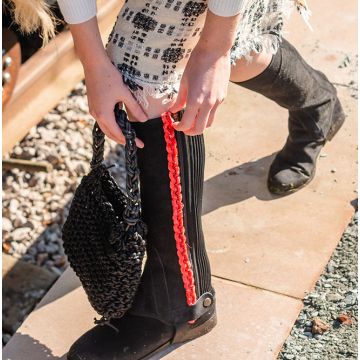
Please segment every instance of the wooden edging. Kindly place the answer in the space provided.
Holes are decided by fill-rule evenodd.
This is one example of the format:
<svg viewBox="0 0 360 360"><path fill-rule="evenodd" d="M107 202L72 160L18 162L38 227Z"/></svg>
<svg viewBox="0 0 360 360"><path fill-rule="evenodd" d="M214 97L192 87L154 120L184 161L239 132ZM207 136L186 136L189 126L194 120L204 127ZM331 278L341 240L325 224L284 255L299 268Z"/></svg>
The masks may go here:
<svg viewBox="0 0 360 360"><path fill-rule="evenodd" d="M82 66L75 53L74 47L70 31L65 29L44 48L40 50L21 66L12 97L3 112L3 121L2 125L3 137L3 144L2 149L3 153L10 151L14 145L24 137L32 127L38 123L46 113L50 111L84 76ZM98 0L97 9L97 15L101 34L104 44L110 32L123 2L118 0ZM88 43L91 44L91 38Z"/></svg>

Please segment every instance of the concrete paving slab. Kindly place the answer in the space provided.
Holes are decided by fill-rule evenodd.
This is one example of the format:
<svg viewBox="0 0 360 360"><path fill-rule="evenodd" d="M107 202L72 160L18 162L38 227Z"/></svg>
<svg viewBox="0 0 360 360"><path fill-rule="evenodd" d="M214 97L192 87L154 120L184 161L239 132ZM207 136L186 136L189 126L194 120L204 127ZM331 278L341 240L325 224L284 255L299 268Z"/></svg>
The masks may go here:
<svg viewBox="0 0 360 360"><path fill-rule="evenodd" d="M66 359L66 353L70 345L83 333L93 326L93 320L94 316L98 317L96 313L91 307L77 277L71 268L68 268L28 317L3 349L3 360L55 360Z"/></svg>
<svg viewBox="0 0 360 360"><path fill-rule="evenodd" d="M330 3L325 1L307 0L309 6L312 12L310 22L314 31L310 31L303 21L300 16L292 16L285 29L285 37L295 44L299 52L304 55L309 63L316 68L321 69L334 83L347 85L351 81L357 81L357 2L353 0L348 1L334 0Z"/></svg>
<svg viewBox="0 0 360 360"><path fill-rule="evenodd" d="M310 185L296 193L282 198L270 194L266 187L267 171L276 152L281 149L287 136L287 111L265 98L233 84L229 85L229 93L224 105L220 108L213 126L205 132L207 155L205 188L203 212L204 229L214 275L300 298L312 288L330 257L353 213L357 197L357 154L356 33L356 2L343 2L336 0L330 4L324 1L308 1L313 13L311 21L315 32L310 32L295 13L287 27L286 37L296 46L309 63L325 72L331 80L338 84L338 93L348 116L344 125L335 138L323 148L322 157L318 159L317 175ZM349 59L345 67L343 62L347 55Z"/></svg>
<svg viewBox="0 0 360 360"><path fill-rule="evenodd" d="M356 191L356 138L355 113L350 113L347 122L334 139L325 149L327 156L319 159L316 178L305 188L289 196L281 197L271 195L266 188L267 171L275 153L282 145L286 137L286 113L270 102L232 85L226 105L219 111L215 126L206 133L207 158L203 216L205 236L214 275L297 297L302 298L305 292L311 289L329 259L354 211L352 203L357 197ZM345 103L355 101L342 96Z"/></svg>
<svg viewBox="0 0 360 360"><path fill-rule="evenodd" d="M301 301L285 296L227 281L214 278L213 282L217 292L218 325L212 332L203 337L179 347L169 354L162 354L165 359L224 359L228 360L242 359L246 360L259 359L274 359L290 330L293 323L302 307ZM91 308L76 276L70 267L55 284L38 306L28 317L13 337L5 347L3 353L3 360L66 360L66 352L73 342L86 331L93 326L93 317L97 315Z"/></svg>
<svg viewBox="0 0 360 360"><path fill-rule="evenodd" d="M291 329L302 306L302 302L296 299L228 281L215 278L213 282L217 292L218 316L218 325L213 331L206 335L182 346L164 358L178 360L203 359L216 360L220 359L227 360L270 360L275 359Z"/></svg>

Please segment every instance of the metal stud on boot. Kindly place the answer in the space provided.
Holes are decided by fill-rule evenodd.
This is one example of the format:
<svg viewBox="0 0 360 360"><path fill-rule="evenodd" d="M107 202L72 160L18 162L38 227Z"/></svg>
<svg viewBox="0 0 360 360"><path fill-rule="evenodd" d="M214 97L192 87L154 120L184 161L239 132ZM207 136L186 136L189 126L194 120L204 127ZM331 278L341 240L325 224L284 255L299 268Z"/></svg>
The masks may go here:
<svg viewBox="0 0 360 360"><path fill-rule="evenodd" d="M216 325L215 292L211 284L210 266L205 247L201 224L201 207L205 157L203 135L192 137L173 130L171 116L166 112L162 117L151 119L144 123L133 123L133 127L138 137L144 141L145 147L138 150L138 163L140 170L142 217L148 226L147 249L147 258L141 281L131 309L120 319L111 319L109 324L97 325L79 338L71 347L67 356L69 360L133 360L148 359L172 345L194 339L207 333Z"/></svg>
<svg viewBox="0 0 360 360"><path fill-rule="evenodd" d="M249 80L235 83L256 92L257 92L274 101L281 106L289 110L288 126L289 134L285 144L275 157L269 169L267 184L270 192L280 195L288 194L298 190L306 185L315 177L316 163L321 150L325 143L333 138L344 122L345 116L335 88L323 73L314 69L306 62L292 45L283 38L280 46L268 67L259 75Z"/></svg>

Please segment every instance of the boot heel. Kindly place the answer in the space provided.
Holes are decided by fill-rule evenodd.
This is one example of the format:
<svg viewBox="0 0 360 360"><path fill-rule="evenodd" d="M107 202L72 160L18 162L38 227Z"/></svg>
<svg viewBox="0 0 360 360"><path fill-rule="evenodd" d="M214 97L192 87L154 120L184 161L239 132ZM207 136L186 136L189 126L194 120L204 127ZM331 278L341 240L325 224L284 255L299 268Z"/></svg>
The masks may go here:
<svg viewBox="0 0 360 360"><path fill-rule="evenodd" d="M197 326L194 324L183 324L176 329L176 333L172 341L172 344L183 343L194 339L204 335L208 333L216 326L217 322L217 316L215 311L208 320L204 321L203 323ZM198 321L201 321L201 317Z"/></svg>
<svg viewBox="0 0 360 360"><path fill-rule="evenodd" d="M345 121L346 116L343 110L340 102L338 98L335 104L333 113L332 118L332 123L327 135L326 138L327 141L331 141L336 134L342 126Z"/></svg>

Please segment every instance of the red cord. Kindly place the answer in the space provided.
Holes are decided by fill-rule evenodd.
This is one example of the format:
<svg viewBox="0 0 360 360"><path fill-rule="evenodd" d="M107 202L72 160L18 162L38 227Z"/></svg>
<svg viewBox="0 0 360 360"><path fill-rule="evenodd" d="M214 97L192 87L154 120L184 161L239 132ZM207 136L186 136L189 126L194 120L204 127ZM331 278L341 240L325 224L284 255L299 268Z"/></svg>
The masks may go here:
<svg viewBox="0 0 360 360"><path fill-rule="evenodd" d="M163 126L166 145L168 164L173 214L173 226L176 245L182 277L186 294L187 303L189 306L196 304L196 295L194 278L187 250L187 244L183 219L183 210L182 195L180 177L180 170L178 160L178 151L173 124L170 112L166 112L161 115Z"/></svg>

